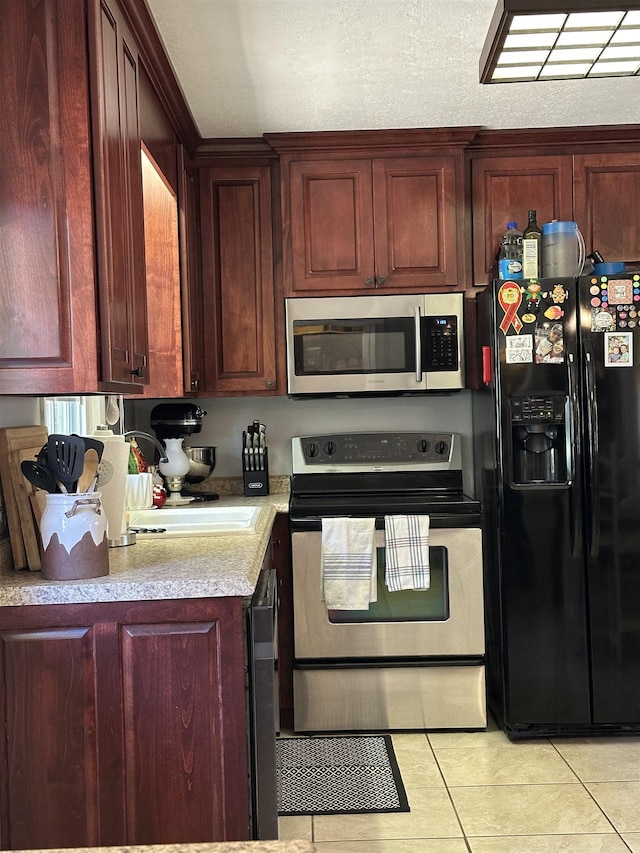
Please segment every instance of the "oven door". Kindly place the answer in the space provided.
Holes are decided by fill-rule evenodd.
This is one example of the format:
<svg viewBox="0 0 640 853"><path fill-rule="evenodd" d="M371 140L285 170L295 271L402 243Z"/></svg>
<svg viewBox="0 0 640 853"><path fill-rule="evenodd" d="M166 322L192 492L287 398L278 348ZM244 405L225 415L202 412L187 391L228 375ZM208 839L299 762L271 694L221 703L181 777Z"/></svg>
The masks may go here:
<svg viewBox="0 0 640 853"><path fill-rule="evenodd" d="M406 591L389 593L384 582L384 530L376 530L376 545L378 557L378 601L367 611L327 611L323 600L321 570L321 531L300 531L292 535L295 656L298 661L326 660L447 658L478 657L484 655L484 629L481 532L479 528L451 528L430 529L430 553L431 587L425 591Z"/></svg>

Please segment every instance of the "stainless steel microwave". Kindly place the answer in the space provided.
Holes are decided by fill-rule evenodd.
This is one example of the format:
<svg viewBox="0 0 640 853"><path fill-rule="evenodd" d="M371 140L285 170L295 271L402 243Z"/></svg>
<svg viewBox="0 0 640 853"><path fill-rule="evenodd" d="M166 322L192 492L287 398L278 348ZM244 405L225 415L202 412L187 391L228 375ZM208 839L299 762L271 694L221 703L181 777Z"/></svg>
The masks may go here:
<svg viewBox="0 0 640 853"><path fill-rule="evenodd" d="M459 293L430 293L411 295L371 295L351 297L292 298L286 300L287 388L290 396L403 394L458 390L464 388L464 354L463 295Z"/></svg>

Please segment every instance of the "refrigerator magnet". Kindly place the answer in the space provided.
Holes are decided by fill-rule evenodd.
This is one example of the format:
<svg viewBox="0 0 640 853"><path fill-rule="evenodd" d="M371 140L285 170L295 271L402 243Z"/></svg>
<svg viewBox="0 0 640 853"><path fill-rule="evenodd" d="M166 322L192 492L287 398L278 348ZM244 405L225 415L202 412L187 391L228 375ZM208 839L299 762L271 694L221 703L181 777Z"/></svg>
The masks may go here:
<svg viewBox="0 0 640 853"><path fill-rule="evenodd" d="M550 294L551 298L555 304L562 304L567 299L568 293L564 286L560 284L556 284L553 288Z"/></svg>
<svg viewBox="0 0 640 853"><path fill-rule="evenodd" d="M609 309L608 306L598 306L592 307L591 318L591 332L609 332L616 328L616 314L615 309Z"/></svg>
<svg viewBox="0 0 640 853"><path fill-rule="evenodd" d="M505 338L505 360L507 364L520 364L533 362L533 336L529 334L523 334L521 335L510 335Z"/></svg>
<svg viewBox="0 0 640 853"><path fill-rule="evenodd" d="M633 337L632 333L618 332L606 332L605 337L604 358L606 367L630 367L633 363Z"/></svg>
<svg viewBox="0 0 640 853"><path fill-rule="evenodd" d="M614 305L633 303L633 288L631 280L622 279L620 280L608 280L608 298L609 304Z"/></svg>
<svg viewBox="0 0 640 853"><path fill-rule="evenodd" d="M558 323L544 323L536 326L535 353L535 363L558 364L564 363L564 345L563 334L564 330L562 324Z"/></svg>
<svg viewBox="0 0 640 853"><path fill-rule="evenodd" d="M517 313L522 301L522 294L519 286L512 281L505 281L500 287L498 291L498 302L504 313L504 317L500 323L500 328L506 336L512 325L514 330L518 334L521 330L523 325Z"/></svg>

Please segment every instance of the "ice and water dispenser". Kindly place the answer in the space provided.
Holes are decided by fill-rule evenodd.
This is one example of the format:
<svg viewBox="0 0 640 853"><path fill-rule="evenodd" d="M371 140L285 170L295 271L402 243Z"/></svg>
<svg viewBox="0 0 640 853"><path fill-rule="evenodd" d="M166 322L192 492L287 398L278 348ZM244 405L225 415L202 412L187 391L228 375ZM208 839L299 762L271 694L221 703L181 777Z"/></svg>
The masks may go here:
<svg viewBox="0 0 640 853"><path fill-rule="evenodd" d="M533 485L566 484L568 480L567 453L567 439L565 419L567 397L563 395L544 394L511 396L510 401L512 444L512 476L511 480L514 485Z"/></svg>

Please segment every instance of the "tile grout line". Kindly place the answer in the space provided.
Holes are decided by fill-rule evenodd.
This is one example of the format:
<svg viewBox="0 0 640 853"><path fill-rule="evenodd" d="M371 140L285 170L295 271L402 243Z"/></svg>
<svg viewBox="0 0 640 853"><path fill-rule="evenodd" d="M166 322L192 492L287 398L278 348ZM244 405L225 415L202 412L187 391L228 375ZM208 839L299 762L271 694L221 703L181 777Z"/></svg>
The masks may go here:
<svg viewBox="0 0 640 853"><path fill-rule="evenodd" d="M612 827L613 830L616 835L629 850L628 846L610 817L609 817L587 786L585 781L581 778L577 772L571 765L568 760L551 740L549 738L548 741L560 757L575 776L589 797Z"/></svg>
<svg viewBox="0 0 640 853"><path fill-rule="evenodd" d="M429 749L430 749L444 784L446 792L459 825L465 845L467 849L468 853L472 853L472 849L462 820L452 796L450 788L448 784L437 755L427 731L425 732Z"/></svg>

